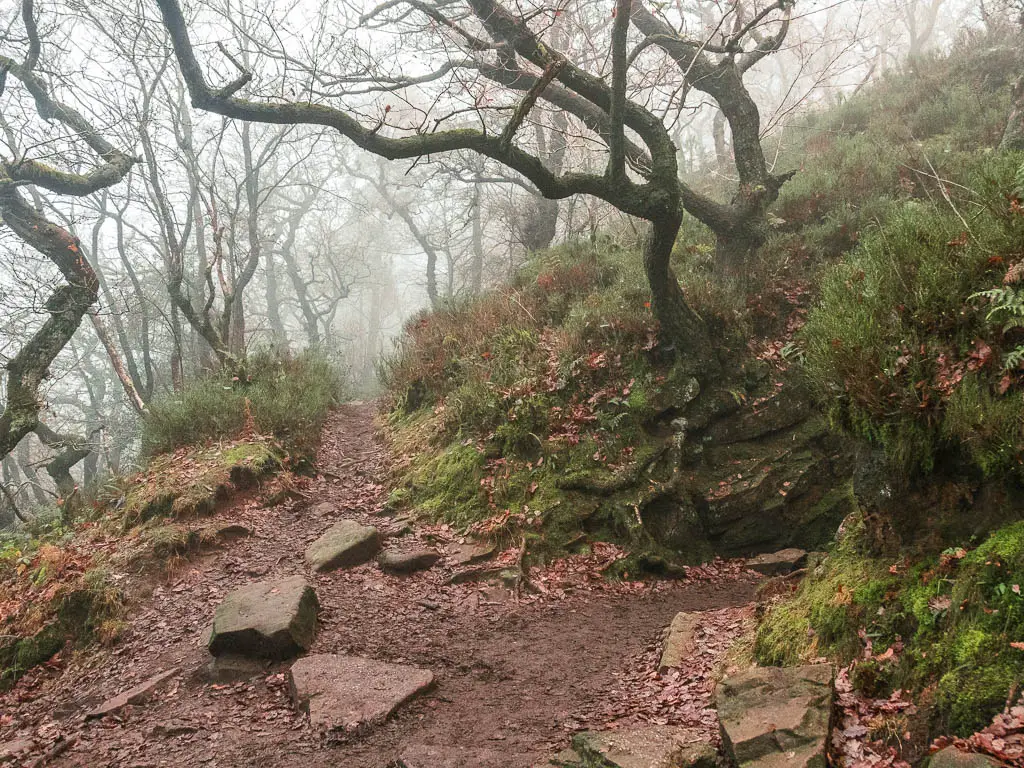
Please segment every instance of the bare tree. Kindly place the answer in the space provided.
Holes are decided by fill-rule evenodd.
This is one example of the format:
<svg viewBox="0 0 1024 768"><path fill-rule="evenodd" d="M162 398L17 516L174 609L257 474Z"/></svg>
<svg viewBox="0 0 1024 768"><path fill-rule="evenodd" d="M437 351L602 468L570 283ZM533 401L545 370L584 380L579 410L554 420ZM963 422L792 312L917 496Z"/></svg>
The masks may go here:
<svg viewBox="0 0 1024 768"><path fill-rule="evenodd" d="M39 390L52 362L70 340L86 314L98 298L99 282L76 237L49 219L36 207L27 202L19 188L32 185L59 195L84 196L117 183L127 175L134 161L132 157L116 148L100 134L80 112L53 97L44 80L35 71L43 52L32 0L22 0L21 16L28 51L20 62L8 56L0 56L0 95L16 80L33 104L38 117L64 129L66 133L62 138L88 147L99 161L83 172L57 167L22 154L0 158L0 212L4 225L22 240L47 258L59 271L65 282L52 292L45 302L47 318L7 365L6 402L0 421L0 457L7 456L23 437L39 427Z"/></svg>
<svg viewBox="0 0 1024 768"><path fill-rule="evenodd" d="M457 42L459 53L447 57L431 76L386 78L371 72L367 79L375 91L395 93L411 85L455 74L463 78L479 77L508 94L524 94L518 102L500 106L509 115L500 131L487 130L483 113L497 110L478 106L471 110L485 127L428 130L422 121L410 130L384 110L376 125L364 125L354 108L311 102L325 83L352 83L353 73L331 73L310 64L305 69L312 79L305 100L285 101L237 96L253 79L252 71L237 64L240 73L230 84L210 86L194 51L185 17L177 0L157 0L194 106L236 119L283 124L307 123L333 128L366 150L390 159L411 158L465 149L496 160L528 179L546 198L557 199L581 193L594 196L651 223L644 259L655 310L665 338L699 365L713 359L705 325L686 302L669 262L684 210L708 225L718 237L720 261L728 271L741 272L745 258L765 238L766 210L788 176L769 173L761 143L759 111L743 81L744 73L780 47L789 27L791 3L780 0L765 6L743 23L721 24L708 39L694 39L637 0L616 0L610 34L610 71L590 72L556 49L537 28L555 14L546 7L520 14L494 0L466 0L466 5L390 0L362 16L362 24L403 25L420 16L419 34L441 36L448 51ZM684 90L694 88L714 98L730 125L739 184L732 201L723 204L681 182L675 147L662 118L644 103L643 93L630 86L630 73L649 57L660 57L675 64ZM604 172L553 172L518 136L538 100L545 100L581 122L608 147ZM453 103L449 114L431 121L435 127L461 110ZM278 51L295 67L294 57Z"/></svg>

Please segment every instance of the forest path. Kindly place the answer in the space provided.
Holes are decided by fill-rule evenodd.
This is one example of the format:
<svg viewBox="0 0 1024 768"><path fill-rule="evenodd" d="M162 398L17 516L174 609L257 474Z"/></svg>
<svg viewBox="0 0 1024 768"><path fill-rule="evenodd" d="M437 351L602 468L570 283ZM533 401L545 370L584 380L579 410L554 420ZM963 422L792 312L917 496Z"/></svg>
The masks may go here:
<svg viewBox="0 0 1024 768"><path fill-rule="evenodd" d="M34 672L0 700L6 718L0 725L0 742L29 734L41 750L58 743L65 748L43 764L61 766L203 768L245 766L385 768L401 758L409 768L522 768L545 764L575 730L640 722L679 723L714 729L714 715L706 711L707 670L748 618L755 582L744 577L697 570L693 581L603 584L590 557L551 573L548 594L517 601L506 591L474 584L448 585L454 566L445 560L429 571L403 577L386 575L374 563L324 574L312 573L302 557L307 545L341 516L377 526L385 536L401 524L381 515L388 455L374 430L374 404L358 403L339 407L326 426L318 461L322 474L303 483L306 500L264 509L255 499L227 506L217 517L249 527L254 535L191 559L140 603L122 640L112 649L78 654L62 664ZM211 684L201 672L210 659L204 643L215 609L227 592L249 581L301 574L315 587L322 609L312 653L346 653L425 667L435 674L435 685L366 736L320 734L290 705L286 663L269 666L266 673L243 683ZM662 679L655 672L661 630L682 610L708 612L700 653L688 671ZM148 701L97 721L84 721L84 711L169 668L181 671ZM432 526L387 542L410 550L455 535ZM334 514L320 514L324 500L334 505Z"/></svg>

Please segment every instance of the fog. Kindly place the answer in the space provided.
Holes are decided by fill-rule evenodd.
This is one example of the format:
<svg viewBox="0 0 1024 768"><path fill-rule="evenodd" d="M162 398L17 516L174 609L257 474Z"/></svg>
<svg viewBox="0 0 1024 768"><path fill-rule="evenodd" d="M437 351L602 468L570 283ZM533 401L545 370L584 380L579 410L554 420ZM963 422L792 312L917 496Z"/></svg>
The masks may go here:
<svg viewBox="0 0 1024 768"><path fill-rule="evenodd" d="M653 3L629 25L619 25L621 2L525 2L505 7L483 2L259 2L228 0L185 3L125 0L0 3L0 118L4 222L0 230L0 352L5 362L44 359L39 337L47 323L74 313L53 300L84 262L96 273L95 295L33 386L4 389L3 479L7 500L22 509L45 503L60 493L45 470L55 456L81 452L71 471L76 483L98 482L107 472L127 472L138 458L138 431L149 401L170 397L200 377L234 366L259 349L294 354L313 346L342 367L350 397L373 397L376 365L417 312L458 302L513 278L531 252L562 243L646 231L646 207L618 196L629 185L646 188L662 160L643 121L656 119L673 145L685 213L735 205L736 190L757 188L731 113L699 68L734 60L760 119L754 127L767 180L797 169L775 166L789 134L814 111L836 103L892 71L928 66L928 57L961 39L1012 22L1015 10L966 0L708 1ZM68 235L79 263L61 264L37 237ZM501 28L513 21L542 44L532 57ZM176 51L169 33L175 8L186 22ZM185 72L182 44L190 45L197 71ZM672 32L678 51L658 38L657 24ZM43 427L18 427L33 409ZM204 103L195 96L201 79L211 88Z"/></svg>

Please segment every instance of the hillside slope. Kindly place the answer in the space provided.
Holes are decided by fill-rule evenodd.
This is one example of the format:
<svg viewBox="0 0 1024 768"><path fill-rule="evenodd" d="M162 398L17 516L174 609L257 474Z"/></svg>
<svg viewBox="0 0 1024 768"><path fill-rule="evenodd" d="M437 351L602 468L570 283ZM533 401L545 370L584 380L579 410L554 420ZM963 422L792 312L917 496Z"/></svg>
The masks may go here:
<svg viewBox="0 0 1024 768"><path fill-rule="evenodd" d="M722 375L700 388L692 363L659 346L635 240L609 233L597 244L569 245L538 255L514 283L473 302L417 317L386 370L388 423L398 466L391 503L416 515L524 546L535 559L612 540L633 551L621 570L673 572L678 564L794 546L829 550L793 596L791 581L766 603L756 651L762 664L788 664L827 656L845 665L864 696L886 696L903 687L920 693L923 707L905 754L919 756L930 738L942 733L971 734L1016 696L1024 634L1021 594L1024 566L1017 521L1023 516L1024 388L1024 154L995 150L1005 125L1017 54L1009 40L966 36L949 56L923 59L785 134L778 163L800 168L777 201L775 235L763 246L742 285L719 283L710 269L709 237L692 223L674 258L684 288L715 334ZM907 725L888 720L867 733L870 740Z"/></svg>

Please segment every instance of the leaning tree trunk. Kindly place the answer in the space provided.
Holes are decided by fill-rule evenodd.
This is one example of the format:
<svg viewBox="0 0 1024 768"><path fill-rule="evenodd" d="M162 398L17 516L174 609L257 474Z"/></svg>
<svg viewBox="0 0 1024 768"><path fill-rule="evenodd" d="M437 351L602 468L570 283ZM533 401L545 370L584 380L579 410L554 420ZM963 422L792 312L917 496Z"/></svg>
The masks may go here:
<svg viewBox="0 0 1024 768"><path fill-rule="evenodd" d="M653 311L659 323L662 342L682 356L691 359L694 371L705 371L717 366L713 348L704 322L688 304L671 267L671 256L681 223L681 214L677 212L653 220L644 251L644 266L651 290Z"/></svg>
<svg viewBox="0 0 1024 768"><path fill-rule="evenodd" d="M556 235L559 210L559 202L538 196L534 196L525 207L526 208L521 227L521 234L522 244L528 252L535 252L549 248Z"/></svg>

